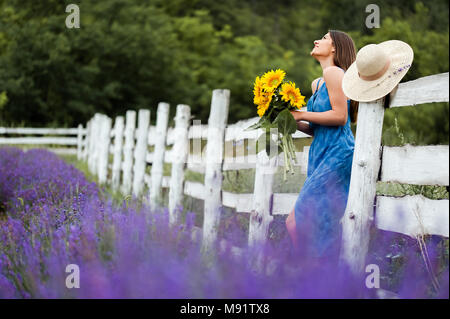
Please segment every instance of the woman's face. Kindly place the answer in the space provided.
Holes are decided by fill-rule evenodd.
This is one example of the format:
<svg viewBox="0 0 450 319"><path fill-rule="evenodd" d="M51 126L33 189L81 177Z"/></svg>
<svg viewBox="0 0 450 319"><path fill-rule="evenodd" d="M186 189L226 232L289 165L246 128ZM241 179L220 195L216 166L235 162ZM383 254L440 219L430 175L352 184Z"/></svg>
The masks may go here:
<svg viewBox="0 0 450 319"><path fill-rule="evenodd" d="M332 43L332 39L329 32L323 36L320 40L315 40L314 43L314 47L311 52L310 55L315 56L327 56L333 53L334 53L335 49Z"/></svg>

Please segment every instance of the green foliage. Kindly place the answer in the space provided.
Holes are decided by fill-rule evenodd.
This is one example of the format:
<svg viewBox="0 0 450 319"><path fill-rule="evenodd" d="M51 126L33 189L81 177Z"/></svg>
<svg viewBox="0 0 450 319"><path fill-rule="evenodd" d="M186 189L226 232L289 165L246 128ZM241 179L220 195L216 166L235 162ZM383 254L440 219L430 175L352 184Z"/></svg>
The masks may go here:
<svg viewBox="0 0 450 319"><path fill-rule="evenodd" d="M86 121L97 111L111 116L123 115L127 109L149 108L155 113L158 102L164 101L171 104L171 120L174 116L176 104L189 104L194 117L206 123L209 117L212 89L225 88L232 90L228 123L256 116L256 108L252 102L252 87L255 76L271 69L282 68L306 96L311 95L310 82L321 75L321 66L309 55L314 40L319 38L330 29L343 30L352 36L358 49L369 43L376 43L391 39L404 40L412 46L415 53L413 64L403 82L424 76L448 71L449 43L448 0L420 1L416 0L378 1L382 27L368 30L365 25L367 1L305 0L301 1L237 0L218 1L204 0L111 0L105 1L79 0L81 29L67 29L65 6L73 1L44 0L39 1L1 0L0 5L0 90L0 118L6 126L75 126ZM448 142L448 104L437 104L414 110L387 111L385 119L386 143L397 143L394 124L396 116L398 126L405 139L419 144Z"/></svg>
<svg viewBox="0 0 450 319"><path fill-rule="evenodd" d="M433 103L416 106L387 109L385 112L383 127L382 144L390 146L400 146L407 143L413 145L428 145L449 144L449 103Z"/></svg>
<svg viewBox="0 0 450 319"><path fill-rule="evenodd" d="M4 91L0 93L0 125L2 125L3 121L3 111L8 101L8 99L7 95L5 91Z"/></svg>

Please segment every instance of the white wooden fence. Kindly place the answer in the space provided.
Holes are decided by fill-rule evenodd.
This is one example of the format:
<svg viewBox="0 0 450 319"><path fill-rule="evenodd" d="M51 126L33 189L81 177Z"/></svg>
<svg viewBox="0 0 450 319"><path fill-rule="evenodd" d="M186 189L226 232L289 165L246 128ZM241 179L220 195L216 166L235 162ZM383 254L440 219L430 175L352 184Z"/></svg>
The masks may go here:
<svg viewBox="0 0 450 319"><path fill-rule="evenodd" d="M112 119L97 113L87 124L87 128L70 129L70 133L77 134L78 138L69 139L70 145L78 145L78 157L87 162L90 171L97 175L100 183L110 183L114 189L126 194L143 195L154 209L161 205L161 188L169 188L169 202L170 222L177 222L180 213L179 206L184 195L204 200L204 223L202 229L198 229L204 248L208 248L216 241L221 206L234 208L238 213L250 213L250 219L248 241L250 245L265 241L268 236L269 225L275 215L288 215L293 209L298 193L273 193L274 177L277 167L284 165L284 156L279 154L271 159L263 152L256 154L246 154L243 141L248 140L249 148L254 148L258 137L263 134L263 130L243 131L246 127L257 122L258 117L227 125L230 92L226 90L213 90L210 114L207 125L202 125L196 121L191 125L190 107L186 105L177 105L174 128L168 126L169 105L162 102L158 104L156 126L150 125L150 110L142 110L138 112L136 128L136 111L127 111L125 117L117 116L112 127ZM420 195L400 197L376 196L376 182L383 181L424 185L449 185L449 145L385 147L380 144L384 113L384 98L370 103L360 103L359 109L348 204L342 221L343 233L341 259L350 265L356 274L364 271L369 239L369 227L374 222L379 229L415 236L422 234L449 236L449 200L430 200ZM390 107L400 107L435 102L449 102L449 72L425 77L400 84L391 95ZM222 171L256 168L253 194L237 194L222 190ZM297 153L296 165L306 174L309 147L304 147L303 151ZM204 174L204 183L184 181L185 168ZM163 176L163 162L172 164L171 177ZM224 157L231 144L225 142L234 142L236 156ZM293 136L294 139L310 137L298 130ZM206 150L201 151L201 139L207 139ZM143 194L144 185L148 186L150 194ZM151 174L146 174L146 168L151 163ZM41 129L41 135L50 132ZM51 139L53 145L57 141L67 141ZM28 138L26 144L35 140ZM239 253L239 249L234 247L234 252ZM155 148L151 153L147 147ZM6 140L0 138L0 144Z"/></svg>
<svg viewBox="0 0 450 319"><path fill-rule="evenodd" d="M24 145L28 146L33 145L46 147L50 150L58 154L77 154L79 159L81 158L81 154L85 141L86 128L85 130L81 124L76 128L12 128L0 127L0 146L3 145ZM21 135L21 137L1 137L2 134L15 135ZM45 135L43 136L35 136L37 135ZM61 147L53 147L56 145Z"/></svg>

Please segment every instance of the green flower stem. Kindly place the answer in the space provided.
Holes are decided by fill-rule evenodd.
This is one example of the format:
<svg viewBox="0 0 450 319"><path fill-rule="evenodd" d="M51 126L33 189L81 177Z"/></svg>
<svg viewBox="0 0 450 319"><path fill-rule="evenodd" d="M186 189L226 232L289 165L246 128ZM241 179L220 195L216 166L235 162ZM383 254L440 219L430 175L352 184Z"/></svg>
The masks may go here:
<svg viewBox="0 0 450 319"><path fill-rule="evenodd" d="M292 174L294 174L294 164L292 163L296 163L295 144L294 146L293 140L291 135L287 134L286 135L282 135L281 138L279 136L279 140L281 140L281 145L280 145L284 154L285 169L284 170L284 181L286 181L287 175L286 177L288 170Z"/></svg>
<svg viewBox="0 0 450 319"><path fill-rule="evenodd" d="M293 163L296 163L295 144L294 146L293 142L292 137L293 136L290 135L286 136L287 144L288 142L289 157L292 162L290 162L290 168L291 174L294 174L294 168Z"/></svg>
<svg viewBox="0 0 450 319"><path fill-rule="evenodd" d="M288 140L290 145L290 149L293 161L294 161L295 164L296 162L295 145L294 146L293 140L291 135L289 135Z"/></svg>
<svg viewBox="0 0 450 319"><path fill-rule="evenodd" d="M288 159L287 150L286 139L284 135L282 138L282 145L284 156L285 167L284 170L284 181L286 181L286 171L288 168L289 163Z"/></svg>

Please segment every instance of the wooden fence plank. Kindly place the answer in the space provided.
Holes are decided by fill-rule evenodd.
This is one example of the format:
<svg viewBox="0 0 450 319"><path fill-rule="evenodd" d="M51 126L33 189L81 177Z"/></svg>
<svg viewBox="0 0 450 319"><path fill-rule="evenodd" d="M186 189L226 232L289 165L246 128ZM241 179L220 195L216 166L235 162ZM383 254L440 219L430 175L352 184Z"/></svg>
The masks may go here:
<svg viewBox="0 0 450 319"><path fill-rule="evenodd" d="M390 108L394 107L409 106L427 103L438 102L449 102L449 72L424 77L414 80L399 84L397 90L392 93Z"/></svg>
<svg viewBox="0 0 450 319"><path fill-rule="evenodd" d="M278 156L274 155L271 159L265 151L265 147L262 143L261 148L263 149L257 155L257 161L255 175L254 190L252 200L252 210L250 218L248 242L250 246L257 244L262 244L268 237L268 231L270 223L273 219L272 213L273 199L273 190L274 176L277 170L278 160ZM271 137L270 139L271 153L274 148L277 153L277 149L272 147L276 145ZM269 134L274 134L276 130L271 128Z"/></svg>
<svg viewBox="0 0 450 319"><path fill-rule="evenodd" d="M435 200L429 199L421 195L415 195L413 196L407 195L401 198L382 196L377 196L376 221L377 228L387 231L397 232L414 237L418 235L436 235L449 237L449 200Z"/></svg>
<svg viewBox="0 0 450 319"><path fill-rule="evenodd" d="M196 182L186 181L185 180L184 189L184 194L192 197L195 198L203 200L205 199L205 188L204 184Z"/></svg>
<svg viewBox="0 0 450 319"><path fill-rule="evenodd" d="M381 162L381 139L384 111L384 98L372 102L366 103L360 102L357 120L357 127L350 185L347 206L342 221L343 229L341 253L341 258L350 268L353 273L358 276L362 274L365 268L365 259L367 254L369 241L369 231L370 225L373 219L373 208L376 191L376 184Z"/></svg>
<svg viewBox="0 0 450 319"><path fill-rule="evenodd" d="M112 121L108 116L103 115L101 121L101 125L99 138L99 142L98 149L99 147L98 164L98 174L99 184L105 184L107 181L108 169L110 138L110 133L111 129Z"/></svg>
<svg viewBox="0 0 450 319"><path fill-rule="evenodd" d="M98 148L98 143L99 139L98 138L100 134L100 127L101 115L98 113L96 113L93 118L92 121L92 131L89 148L88 166L89 170L93 175L97 175L97 158L99 147Z"/></svg>
<svg viewBox="0 0 450 319"><path fill-rule="evenodd" d="M297 193L274 193L274 198L273 202L272 215L288 215L292 210L296 202L297 198L299 194Z"/></svg>
<svg viewBox="0 0 450 319"><path fill-rule="evenodd" d="M124 160L123 165L123 177L122 192L127 195L131 193L132 189L132 178L133 156L134 142L136 119L136 112L131 110L126 112L125 142L123 150L123 156Z"/></svg>
<svg viewBox="0 0 450 319"><path fill-rule="evenodd" d="M222 169L224 141L224 135L228 117L230 94L230 90L221 90L217 89L213 91L210 113L208 121L208 133L206 149L205 187L204 216L202 247L202 251L210 251L217 238L217 231L220 220L220 211L222 204L221 194L222 182Z"/></svg>
<svg viewBox="0 0 450 319"><path fill-rule="evenodd" d="M114 153L112 169L111 185L113 190L118 190L120 186L121 168L122 158L123 146L124 116L117 116L115 120L114 127L114 146L113 151Z"/></svg>
<svg viewBox="0 0 450 319"><path fill-rule="evenodd" d="M47 150L59 155L75 155L77 154L77 150L73 148L48 148Z"/></svg>
<svg viewBox="0 0 450 319"><path fill-rule="evenodd" d="M222 202L223 206L234 208L235 208L236 212L241 212L250 213L252 209L252 200L254 195L253 193L247 194L239 194L223 191L222 192Z"/></svg>
<svg viewBox="0 0 450 319"><path fill-rule="evenodd" d="M141 196L144 184L144 177L146 166L146 157L148 146L148 130L150 122L150 111L145 109L140 109L138 115L138 121L137 136L136 145L134 151L133 183L133 194L136 196Z"/></svg>
<svg viewBox="0 0 450 319"><path fill-rule="evenodd" d="M189 144L188 133L191 113L188 105L179 104L177 107L175 121L175 128L173 132L174 140L172 151L172 157L171 162L172 162L170 182L169 199L169 222L172 224L179 222L180 214L179 208L182 205L184 181L184 169L186 164L187 156L189 152Z"/></svg>
<svg viewBox="0 0 450 319"><path fill-rule="evenodd" d="M7 138L0 138L0 145L5 144L23 144L46 145L52 145L50 144L59 145L77 145L78 141L76 137L73 138L69 137L11 137Z"/></svg>
<svg viewBox="0 0 450 319"><path fill-rule="evenodd" d="M77 143L77 159L80 160L81 160L82 156L82 152L83 132L83 125L81 124L78 125Z"/></svg>
<svg viewBox="0 0 450 319"><path fill-rule="evenodd" d="M189 133L189 139L207 139L208 125L201 125L201 121L199 120L195 120L194 119L193 124L190 128Z"/></svg>
<svg viewBox="0 0 450 319"><path fill-rule="evenodd" d="M164 158L166 143L166 137L168 124L169 114L169 107L170 107L168 103L162 102L158 104L156 126L152 140L154 140L154 149L152 161L151 176L151 182L149 194L149 198L150 208L153 209L162 205L161 187L163 174L163 170Z"/></svg>
<svg viewBox="0 0 450 319"><path fill-rule="evenodd" d="M383 150L381 170L381 181L389 181L401 183L423 185L441 185L445 186L449 185L449 167L448 163L449 157L449 145L443 145L414 146L407 144L400 147L392 147L384 146Z"/></svg>
<svg viewBox="0 0 450 319"><path fill-rule="evenodd" d="M0 134L13 134L34 135L78 135L78 128L12 128L0 127ZM86 130L84 128L81 132L83 135L86 134Z"/></svg>

